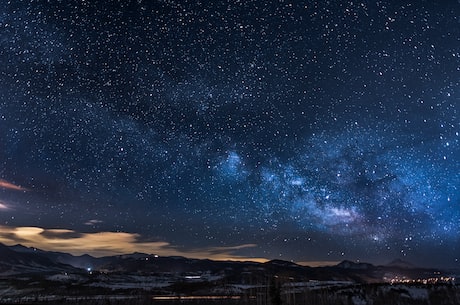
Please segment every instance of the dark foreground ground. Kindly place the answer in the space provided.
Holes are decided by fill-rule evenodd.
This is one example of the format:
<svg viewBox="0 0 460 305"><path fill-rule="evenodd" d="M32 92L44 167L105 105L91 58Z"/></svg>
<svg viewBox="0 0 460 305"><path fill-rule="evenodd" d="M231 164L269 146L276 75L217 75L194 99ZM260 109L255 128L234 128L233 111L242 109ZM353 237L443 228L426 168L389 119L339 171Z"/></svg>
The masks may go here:
<svg viewBox="0 0 460 305"><path fill-rule="evenodd" d="M76 295L75 291L67 290L63 286L59 294L46 295L32 292L12 298L5 298L0 295L0 305L20 304L25 305L37 304L44 305L75 305L79 304L90 305L146 305L155 304L159 305L192 304L227 305L324 305L328 304L347 305L425 305L455 305L460 304L460 286L449 284L434 284L430 285L414 284L361 284L359 285L330 285L313 289L309 288L279 287L273 286L249 288L242 293L230 295L208 295L196 293L189 295L182 294L152 295L145 291L129 290L121 291L95 290L87 295ZM69 291L74 295L65 295Z"/></svg>

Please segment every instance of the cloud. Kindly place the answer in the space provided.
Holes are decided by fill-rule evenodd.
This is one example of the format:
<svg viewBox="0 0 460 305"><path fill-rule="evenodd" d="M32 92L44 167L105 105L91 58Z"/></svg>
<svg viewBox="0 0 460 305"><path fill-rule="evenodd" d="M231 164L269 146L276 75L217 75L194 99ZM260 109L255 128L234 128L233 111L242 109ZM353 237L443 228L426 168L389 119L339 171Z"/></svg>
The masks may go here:
<svg viewBox="0 0 460 305"><path fill-rule="evenodd" d="M108 232L86 233L65 229L48 229L37 227L20 227L0 226L0 243L8 245L13 245L19 243L25 246L38 248L50 251L66 252L76 255L88 254L99 257L103 256L124 254L136 252L140 252L165 256L182 256L191 258L221 260L233 260L244 261L249 260L263 262L268 259L247 257L235 254L239 250L258 246L254 244L246 244L229 247L211 247L192 249L181 249L165 241L142 241L140 234L121 232Z"/></svg>
<svg viewBox="0 0 460 305"><path fill-rule="evenodd" d="M9 206L4 202L0 201L0 211L5 210L9 210L11 209L10 206Z"/></svg>
<svg viewBox="0 0 460 305"><path fill-rule="evenodd" d="M85 225L92 226L96 225L100 223L103 223L103 221L96 219L91 219L84 223Z"/></svg>
<svg viewBox="0 0 460 305"><path fill-rule="evenodd" d="M21 191L28 191L28 189L20 186L18 185L16 185L5 180L0 179L0 188L12 190Z"/></svg>

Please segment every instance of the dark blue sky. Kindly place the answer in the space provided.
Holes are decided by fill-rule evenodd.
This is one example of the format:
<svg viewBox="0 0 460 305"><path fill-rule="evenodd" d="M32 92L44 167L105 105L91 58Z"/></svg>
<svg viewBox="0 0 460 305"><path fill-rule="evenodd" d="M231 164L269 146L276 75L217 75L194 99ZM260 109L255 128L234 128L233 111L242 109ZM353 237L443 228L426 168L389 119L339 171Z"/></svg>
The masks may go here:
<svg viewBox="0 0 460 305"><path fill-rule="evenodd" d="M212 258L278 258L300 262L335 261L346 259L384 263L400 257L420 265L460 267L460 117L460 3L456 1L96 1L1 1L0 6L0 193L0 242L33 244L44 248L98 254L134 250ZM112 244L96 247L94 236L113 236ZM79 249L64 246L79 241Z"/></svg>

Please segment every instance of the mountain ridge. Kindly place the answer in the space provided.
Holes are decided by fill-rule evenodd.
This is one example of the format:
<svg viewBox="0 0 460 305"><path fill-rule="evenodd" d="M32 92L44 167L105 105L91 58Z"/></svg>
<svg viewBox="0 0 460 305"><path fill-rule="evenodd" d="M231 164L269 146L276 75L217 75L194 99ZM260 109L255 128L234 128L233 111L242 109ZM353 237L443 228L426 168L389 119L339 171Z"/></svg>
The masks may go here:
<svg viewBox="0 0 460 305"><path fill-rule="evenodd" d="M7 246L0 243L0 273L30 273L47 271L54 272L100 272L106 274L201 274L206 273L222 275L236 281L240 280L244 274L251 274L251 277L262 279L268 276L280 276L301 281L317 280L324 281L335 280L359 283L376 283L386 281L390 278L417 278L428 277L434 274L443 274L443 271L437 269L412 267L412 264L398 260L393 261L387 265L377 266L369 263L355 262L345 260L334 266L317 267L303 266L292 262L275 259L264 263L245 261L215 261L207 259L195 259L183 257L170 257L136 252L129 254L101 257L97 258L87 254L78 256L67 253L48 251L35 248L29 248L21 245Z"/></svg>

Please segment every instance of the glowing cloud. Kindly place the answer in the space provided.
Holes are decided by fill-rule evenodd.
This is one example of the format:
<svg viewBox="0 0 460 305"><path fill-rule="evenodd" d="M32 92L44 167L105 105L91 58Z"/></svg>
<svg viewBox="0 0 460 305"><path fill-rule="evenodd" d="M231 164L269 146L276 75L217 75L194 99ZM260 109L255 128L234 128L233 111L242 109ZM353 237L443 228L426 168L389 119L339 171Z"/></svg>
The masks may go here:
<svg viewBox="0 0 460 305"><path fill-rule="evenodd" d="M18 227L0 226L0 242L10 246L19 243L25 246L39 248L43 250L65 252L76 255L89 254L96 256L103 256L124 254L136 252L140 252L165 256L183 256L191 258L221 260L247 260L264 262L268 260L262 258L254 258L246 257L234 254L235 251L247 248L257 247L253 244L247 244L230 247L212 247L197 249L181 249L164 241L142 241L140 234L121 232L111 232L83 233L65 229L46 229L38 227Z"/></svg>
<svg viewBox="0 0 460 305"><path fill-rule="evenodd" d="M0 210L8 210L11 208L5 203L0 201Z"/></svg>
<svg viewBox="0 0 460 305"><path fill-rule="evenodd" d="M20 191L27 191L29 190L25 188L18 185L16 185L5 180L0 179L0 188L13 190Z"/></svg>
<svg viewBox="0 0 460 305"><path fill-rule="evenodd" d="M96 225L100 223L103 223L103 221L96 219L91 219L84 223L85 225L92 226Z"/></svg>

